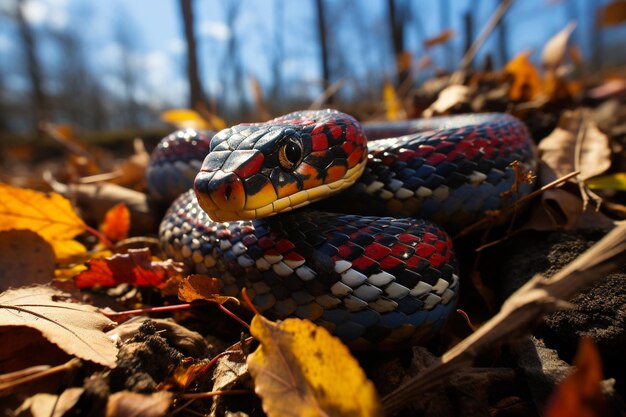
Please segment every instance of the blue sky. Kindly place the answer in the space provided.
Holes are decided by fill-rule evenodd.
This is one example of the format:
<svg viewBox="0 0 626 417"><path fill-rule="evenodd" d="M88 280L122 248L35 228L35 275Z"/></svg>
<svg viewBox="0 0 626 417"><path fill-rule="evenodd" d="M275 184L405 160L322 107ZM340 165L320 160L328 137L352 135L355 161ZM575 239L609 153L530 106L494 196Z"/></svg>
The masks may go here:
<svg viewBox="0 0 626 417"><path fill-rule="evenodd" d="M141 72L142 86L136 94L141 101L151 101L157 106L180 106L186 103L187 85L184 79L185 45L183 40L178 0L115 0L101 1L79 0L26 0L26 17L34 27L44 30L77 30L86 45L91 66L98 71L105 86L113 91L121 89L117 68L122 56L120 47L114 40L115 25L121 22L134 37L133 50L129 57L130 62ZM290 93L313 97L320 92L320 69L313 4L312 0L242 0L242 10L233 29L225 25L224 8L219 0L196 0L194 4L202 77L209 94L218 95L222 88L220 81L227 43L234 29L242 41L242 56L246 57L244 75L256 77L266 87L271 81L271 58L274 48L274 32L278 23L273 21L276 2L284 8L281 27L285 34L285 53L282 63L286 85ZM472 10L477 32L496 7L499 0L416 0L409 3L411 20L407 34L407 45L413 52L415 61L426 55L432 58L436 66L457 65L462 55L463 39L463 13ZM572 39L582 47L584 55L590 56L591 12L596 5L607 1L579 0L516 0L507 17L510 55L530 47L536 60L545 42L574 18L580 19ZM362 19L368 33L360 35L347 30L341 39L346 55L345 60L357 74L392 75L393 65L388 58L389 45L386 23L386 0L326 0L330 24L338 27L357 24L354 19ZM15 28L0 21L0 68L7 74L5 82L11 89L19 90L28 86L26 77L15 62L20 47L16 40ZM423 38L437 35L445 25L455 29L457 35L445 46L438 46L427 51L421 46ZM63 65L63 57L54 54L44 40L40 52L44 60ZM484 54L497 50L493 35L478 55L478 63ZM0 9L12 4L14 0L0 0ZM449 7L449 14L442 15L443 6ZM351 5L360 6L356 13L350 10Z"/></svg>

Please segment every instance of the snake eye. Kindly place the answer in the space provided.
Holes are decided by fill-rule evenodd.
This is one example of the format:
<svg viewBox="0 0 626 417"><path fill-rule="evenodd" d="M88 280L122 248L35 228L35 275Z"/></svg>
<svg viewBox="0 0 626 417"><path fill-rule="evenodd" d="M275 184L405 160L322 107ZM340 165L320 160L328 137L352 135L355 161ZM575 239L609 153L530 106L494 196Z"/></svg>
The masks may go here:
<svg viewBox="0 0 626 417"><path fill-rule="evenodd" d="M281 145L278 151L278 161L281 167L285 170L289 171L293 170L295 166L299 163L302 157L303 151L303 147L302 143L299 138L295 137L290 137Z"/></svg>

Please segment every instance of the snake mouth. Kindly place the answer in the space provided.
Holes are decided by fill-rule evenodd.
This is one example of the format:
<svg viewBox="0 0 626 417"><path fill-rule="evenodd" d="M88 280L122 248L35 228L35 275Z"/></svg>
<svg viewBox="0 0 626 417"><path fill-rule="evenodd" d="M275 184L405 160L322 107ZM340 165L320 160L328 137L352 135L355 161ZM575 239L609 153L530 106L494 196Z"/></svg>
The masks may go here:
<svg viewBox="0 0 626 417"><path fill-rule="evenodd" d="M367 160L366 158L347 171L343 177L335 181L295 192L279 198L273 185L269 181L252 195L247 195L244 182L236 173L219 171L211 172L201 171L197 174L194 184L194 188L199 204L212 220L220 222L242 220L252 220L290 211L320 200L345 189L352 185L361 175L365 167Z"/></svg>

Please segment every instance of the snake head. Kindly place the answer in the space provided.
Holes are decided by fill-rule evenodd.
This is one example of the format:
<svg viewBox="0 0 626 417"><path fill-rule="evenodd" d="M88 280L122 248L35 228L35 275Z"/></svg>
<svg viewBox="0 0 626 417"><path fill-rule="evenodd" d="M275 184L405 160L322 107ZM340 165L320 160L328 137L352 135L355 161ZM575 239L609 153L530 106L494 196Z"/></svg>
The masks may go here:
<svg viewBox="0 0 626 417"><path fill-rule="evenodd" d="M221 131L212 139L210 149L195 180L194 187L200 205L214 221L250 220L292 210L336 193L352 185L363 171L367 158L367 146L365 137L358 122L350 116L333 110L292 113L265 123L238 125Z"/></svg>

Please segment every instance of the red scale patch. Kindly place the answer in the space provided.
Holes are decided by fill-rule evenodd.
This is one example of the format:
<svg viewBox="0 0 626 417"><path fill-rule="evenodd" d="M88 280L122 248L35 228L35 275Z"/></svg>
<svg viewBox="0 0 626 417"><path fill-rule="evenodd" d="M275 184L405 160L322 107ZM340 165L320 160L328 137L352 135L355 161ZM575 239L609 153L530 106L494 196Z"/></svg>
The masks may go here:
<svg viewBox="0 0 626 417"><path fill-rule="evenodd" d="M233 171L241 178L244 179L249 177L254 174L258 173L263 164L264 158L264 154L258 151L256 154L238 168Z"/></svg>
<svg viewBox="0 0 626 417"><path fill-rule="evenodd" d="M255 229L253 226L249 226L249 225L247 226L243 226L241 229L240 233L243 235L247 235L253 233L254 233ZM256 240L256 237L255 238Z"/></svg>
<svg viewBox="0 0 626 417"><path fill-rule="evenodd" d="M229 238L231 235L231 231L228 229L222 229L216 231L216 237L220 239Z"/></svg>
<svg viewBox="0 0 626 417"><path fill-rule="evenodd" d="M396 160L397 158L396 156L391 154L388 154L383 157L382 162L385 166L389 166L393 164Z"/></svg>
<svg viewBox="0 0 626 417"><path fill-rule="evenodd" d="M415 249L409 246L399 243L397 243L391 246L391 254L396 257L401 259L405 259L412 255L415 251Z"/></svg>
<svg viewBox="0 0 626 417"><path fill-rule="evenodd" d="M353 142L349 141L345 141L341 146L341 147L344 151L346 155L347 156L351 154L355 148L355 146Z"/></svg>
<svg viewBox="0 0 626 417"><path fill-rule="evenodd" d="M272 248L265 251L264 254L270 256L281 256L281 254L276 250Z"/></svg>
<svg viewBox="0 0 626 417"><path fill-rule="evenodd" d="M276 250L281 253L281 254L294 249L295 245L290 241L286 239L280 239L275 245Z"/></svg>
<svg viewBox="0 0 626 417"><path fill-rule="evenodd" d="M441 240L434 242L434 247L436 250L436 251L440 253L444 251L447 247L447 245L445 241L439 241Z"/></svg>
<svg viewBox="0 0 626 417"><path fill-rule="evenodd" d="M426 161L426 163L430 165L435 166L442 162L446 160L446 155L444 154L439 153L435 153L431 155L430 155Z"/></svg>
<svg viewBox="0 0 626 417"><path fill-rule="evenodd" d="M402 243L406 244L410 244L412 243L421 240L416 236L411 234L403 233L405 234L400 234L397 236L399 241Z"/></svg>
<svg viewBox="0 0 626 417"><path fill-rule="evenodd" d="M430 262L426 259L423 258L419 256L413 256L406 260L405 262L407 269L413 270L414 271L418 271L430 265Z"/></svg>
<svg viewBox="0 0 626 417"><path fill-rule="evenodd" d="M313 137L312 138L312 151L316 151L325 150L329 147L328 141L326 135L322 133L311 136Z"/></svg>
<svg viewBox="0 0 626 417"><path fill-rule="evenodd" d="M429 233L424 233L422 236L422 241L427 244L431 244L439 239L437 237L435 234Z"/></svg>
<svg viewBox="0 0 626 417"><path fill-rule="evenodd" d="M265 249L272 248L274 245L274 241L268 237L261 237L263 238L259 239L258 244L261 248Z"/></svg>
<svg viewBox="0 0 626 417"><path fill-rule="evenodd" d="M334 139L338 139L343 134L343 130L341 126L335 125L333 125L329 127L330 134L332 135Z"/></svg>
<svg viewBox="0 0 626 417"><path fill-rule="evenodd" d="M442 265L446 260L447 259L443 256L437 253L436 253L432 255L429 260L432 266L436 268Z"/></svg>
<svg viewBox="0 0 626 417"><path fill-rule="evenodd" d="M366 256L361 256L351 261L353 267L361 271L366 271L374 267L378 267L378 263L374 260Z"/></svg>
<svg viewBox="0 0 626 417"><path fill-rule="evenodd" d="M425 258L429 258L436 250L435 247L428 244L420 243L422 244L417 245L416 249L415 250L418 255Z"/></svg>
<svg viewBox="0 0 626 417"><path fill-rule="evenodd" d="M401 265L404 265L405 263L399 259L392 256L388 256L380 262L380 265L381 269L386 270L390 270L395 268Z"/></svg>
<svg viewBox="0 0 626 417"><path fill-rule="evenodd" d="M359 255L364 252L363 248L360 246L351 242L346 242L345 244L341 245L337 248L338 250L338 255L343 259L354 259L357 252Z"/></svg>
<svg viewBox="0 0 626 417"><path fill-rule="evenodd" d="M257 239L255 235L245 235L247 236L243 236L241 240L243 244L247 247L249 247L257 242Z"/></svg>
<svg viewBox="0 0 626 417"><path fill-rule="evenodd" d="M416 152L409 150L402 150L398 155L398 160L404 162L408 161L412 159L416 156Z"/></svg>
<svg viewBox="0 0 626 417"><path fill-rule="evenodd" d="M391 249L385 246L375 242L370 244L365 247L365 256L377 261L383 258L391 253Z"/></svg>
<svg viewBox="0 0 626 417"><path fill-rule="evenodd" d="M283 255L284 259L289 261L298 262L303 261L306 259L297 253L298 252L293 251Z"/></svg>
<svg viewBox="0 0 626 417"><path fill-rule="evenodd" d="M418 157L424 157L432 153L435 149L433 146L427 145L420 145L415 151L415 155Z"/></svg>

